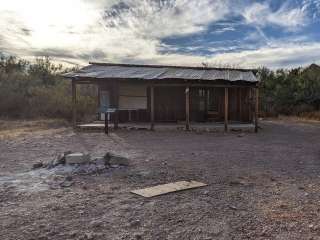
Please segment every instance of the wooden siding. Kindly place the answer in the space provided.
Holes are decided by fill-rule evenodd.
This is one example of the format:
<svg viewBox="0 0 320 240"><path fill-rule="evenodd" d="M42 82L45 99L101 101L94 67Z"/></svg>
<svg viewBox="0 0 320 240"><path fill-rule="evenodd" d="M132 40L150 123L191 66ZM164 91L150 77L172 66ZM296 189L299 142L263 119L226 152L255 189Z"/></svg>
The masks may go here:
<svg viewBox="0 0 320 240"><path fill-rule="evenodd" d="M224 108L225 100L224 95L226 90L222 87L209 87L201 86L197 87L190 85L190 122L208 122L212 121L219 122L223 122L225 115ZM171 122L186 121L186 103L185 86L154 86L154 100L155 122ZM230 121L247 123L253 121L254 113L253 115L254 108L252 96L252 88L246 87L230 87L228 93L228 117ZM142 109L134 111L128 111L124 110L119 112L119 122L126 122L130 121L137 122L145 122L150 121L150 100L150 87L148 87L143 95L147 100L146 109ZM128 89L125 82L119 84L119 92L117 96L117 85L111 82L108 84L100 84L100 90L109 90L111 94L111 107L116 107L117 103L116 99L120 97L120 106L121 104L121 95L129 95L124 93L121 89ZM120 85L122 84L126 85L123 87Z"/></svg>
<svg viewBox="0 0 320 240"><path fill-rule="evenodd" d="M155 121L164 122L170 122L185 121L186 117L185 112L185 87L155 87L154 91L155 95Z"/></svg>

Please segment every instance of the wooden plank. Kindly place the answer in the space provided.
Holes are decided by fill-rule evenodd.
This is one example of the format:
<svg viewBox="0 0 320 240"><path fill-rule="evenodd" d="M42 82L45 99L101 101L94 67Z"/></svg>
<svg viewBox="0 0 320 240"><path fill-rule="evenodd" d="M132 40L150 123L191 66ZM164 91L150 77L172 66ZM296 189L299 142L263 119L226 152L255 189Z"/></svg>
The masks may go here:
<svg viewBox="0 0 320 240"><path fill-rule="evenodd" d="M258 87L255 91L255 99L256 97L255 102L255 131L257 134L258 130L258 125L259 109L259 90Z"/></svg>
<svg viewBox="0 0 320 240"><path fill-rule="evenodd" d="M229 115L228 117L229 109L229 101L228 101L229 99L228 88L225 88L224 105L224 118L225 132L229 131L228 130L228 121Z"/></svg>
<svg viewBox="0 0 320 240"><path fill-rule="evenodd" d="M76 97L76 84L75 80L72 80L72 119L73 127L75 130L77 123L77 118L76 114L77 116Z"/></svg>
<svg viewBox="0 0 320 240"><path fill-rule="evenodd" d="M202 187L207 186L207 184L195 181L178 181L180 182L171 183L167 184L159 185L152 187L132 191L130 192L144 197L149 198L174 192L176 192L190 189Z"/></svg>
<svg viewBox="0 0 320 240"><path fill-rule="evenodd" d="M150 89L150 102L151 100L150 107L151 110L150 111L151 117L150 115L151 123L151 130L154 130L154 110L155 106L154 101L154 86L151 86Z"/></svg>
<svg viewBox="0 0 320 240"><path fill-rule="evenodd" d="M188 85L185 90L186 102L186 130L189 131L190 129L190 89Z"/></svg>

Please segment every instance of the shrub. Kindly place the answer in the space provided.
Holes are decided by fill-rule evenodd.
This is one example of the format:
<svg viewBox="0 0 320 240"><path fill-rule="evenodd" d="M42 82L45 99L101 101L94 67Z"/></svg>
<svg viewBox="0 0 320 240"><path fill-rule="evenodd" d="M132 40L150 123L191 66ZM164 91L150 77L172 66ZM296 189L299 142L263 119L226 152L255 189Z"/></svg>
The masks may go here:
<svg viewBox="0 0 320 240"><path fill-rule="evenodd" d="M0 117L19 118L36 118L40 117L57 118L64 118L70 120L72 113L71 109L72 105L71 98L71 85L70 81L61 77L62 73L71 69L65 69L60 65L53 64L49 58L43 58L37 59L34 64L24 60L17 59L13 57L0 59ZM77 106L79 118L83 118L95 112L97 104L96 90L94 86L79 87L78 102Z"/></svg>

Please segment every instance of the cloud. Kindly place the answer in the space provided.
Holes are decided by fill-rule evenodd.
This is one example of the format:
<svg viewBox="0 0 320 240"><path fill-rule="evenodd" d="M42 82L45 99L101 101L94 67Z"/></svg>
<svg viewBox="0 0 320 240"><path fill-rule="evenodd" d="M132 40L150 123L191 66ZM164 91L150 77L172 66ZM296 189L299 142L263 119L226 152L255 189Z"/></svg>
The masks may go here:
<svg viewBox="0 0 320 240"><path fill-rule="evenodd" d="M306 25L308 20L306 13L303 8L290 8L287 3L283 4L277 11L272 11L269 4L267 2L263 3L255 3L245 9L243 16L248 24L252 24L264 27L268 25L273 25L277 26L284 27L291 31L296 30L301 27Z"/></svg>
<svg viewBox="0 0 320 240"><path fill-rule="evenodd" d="M106 25L118 28L128 28L134 31L137 35L148 38L161 38L176 35L184 35L204 31L207 27L209 23L223 19L229 11L228 5L228 1L214 0L204 0L200 1L192 0L173 0L161 1L147 0L143 1L139 0L129 0L125 1L120 1L120 3L107 11L106 12Z"/></svg>
<svg viewBox="0 0 320 240"><path fill-rule="evenodd" d="M320 0L303 0L302 3L302 9L307 12L309 12L313 19L315 21L319 22L320 12Z"/></svg>
<svg viewBox="0 0 320 240"><path fill-rule="evenodd" d="M5 43L1 43L0 50L5 50L23 57L41 52L51 54L55 48L58 53L65 49L69 54L70 58L81 59L83 62L96 59L96 54L90 55L90 53L103 52L100 56L106 56L103 60L114 61L121 61L128 58L149 59L158 54L158 50L161 46L161 38L168 36L190 34L204 31L210 22L223 18L228 11L225 1L213 0L206 0L200 1L194 0L160 1L150 0L105 1L73 0L40 1L32 0L22 2L18 0L11 0L0 6L1 17L0 22L1 30L6 29L0 33L1 37L5 39Z"/></svg>
<svg viewBox="0 0 320 240"><path fill-rule="evenodd" d="M264 32L263 28L269 26L277 26L291 32L299 30L308 24L308 14L312 6L320 6L320 0L303 0L302 5L296 6L289 5L287 1L276 10L272 9L270 5L271 0L250 4L246 1L230 0L84 0L57 0L53 1L45 0L30 0L26 1L16 0L1 0L0 11L0 51L28 58L35 56L49 55L54 57L57 61L84 65L91 61L127 62L196 65L200 65L204 61L235 63L244 66L259 66L265 64L269 66L276 66L287 65L286 56L302 64L308 61L307 57L302 56L303 51L298 50L301 42L305 43L302 47L305 51L305 56L315 57L315 53L319 53L317 43L302 39L298 41L282 40L290 43L290 48L279 42L275 43L273 39ZM196 46L191 44L186 46L164 44L166 38L186 38L187 37L206 35L210 36ZM253 26L256 31L249 32L246 36L235 40L224 39L219 41L229 45L223 46L215 46L215 38L236 32L244 25ZM275 49L280 52L279 58L270 61L271 56L275 53ZM231 17L242 17L240 21L232 22L227 20ZM294 54L290 52L294 52L300 57L301 61ZM214 30L209 28L215 24Z"/></svg>
<svg viewBox="0 0 320 240"><path fill-rule="evenodd" d="M291 67L296 67L305 65L312 62L319 62L320 50L320 43L315 42L313 43L304 44L298 43L279 43L272 47L263 47L259 49L253 50L248 50L239 52L222 54L216 55L214 58L215 61L224 63L229 62L236 65L243 66L257 67L262 66L267 66L272 68Z"/></svg>

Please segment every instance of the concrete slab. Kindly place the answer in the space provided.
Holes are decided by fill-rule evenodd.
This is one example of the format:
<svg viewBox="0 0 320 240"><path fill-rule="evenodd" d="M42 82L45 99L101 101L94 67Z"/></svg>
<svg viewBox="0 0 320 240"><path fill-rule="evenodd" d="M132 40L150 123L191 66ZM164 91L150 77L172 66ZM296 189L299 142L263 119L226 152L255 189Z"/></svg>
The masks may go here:
<svg viewBox="0 0 320 240"><path fill-rule="evenodd" d="M90 156L89 154L77 153L73 153L66 155L66 163L69 164L84 164L89 162L90 160Z"/></svg>

